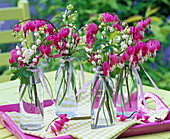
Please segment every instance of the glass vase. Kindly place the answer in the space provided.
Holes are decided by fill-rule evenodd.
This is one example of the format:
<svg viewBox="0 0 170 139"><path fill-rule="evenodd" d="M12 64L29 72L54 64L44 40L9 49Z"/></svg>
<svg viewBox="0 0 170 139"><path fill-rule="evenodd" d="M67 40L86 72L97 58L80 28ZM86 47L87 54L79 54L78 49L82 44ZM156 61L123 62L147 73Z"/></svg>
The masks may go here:
<svg viewBox="0 0 170 139"><path fill-rule="evenodd" d="M114 106L114 85L112 80L110 77L106 77L102 74L96 74L93 80L93 82L91 86L91 128L94 129L98 128L107 127L115 124L116 120L116 109ZM102 70L100 69L102 68L98 67L98 71Z"/></svg>
<svg viewBox="0 0 170 139"><path fill-rule="evenodd" d="M20 101L19 99L20 107L20 125L21 129L26 130L38 130L43 128L44 118L44 114L43 110L44 106L43 99L43 88L37 69L37 72L32 72L32 75L34 76L28 76L28 77L24 79L27 80L27 84L20 84L19 90L20 94Z"/></svg>
<svg viewBox="0 0 170 139"><path fill-rule="evenodd" d="M55 103L56 109L56 114L58 115L62 114L66 114L69 116L73 117L77 115L78 111L78 98L76 95L78 91L79 87L78 88L78 83L77 74L72 61L69 61L71 57L64 56L66 57L61 57L60 64L60 65L56 73L55 79L56 95L56 105Z"/></svg>
<svg viewBox="0 0 170 139"><path fill-rule="evenodd" d="M124 65L126 66L121 70L120 69L120 73L115 76L116 89L115 96L115 103L117 111L117 115L122 115L129 116L134 112L138 111L138 83L137 76L133 73L132 69L132 65L130 68L128 65Z"/></svg>

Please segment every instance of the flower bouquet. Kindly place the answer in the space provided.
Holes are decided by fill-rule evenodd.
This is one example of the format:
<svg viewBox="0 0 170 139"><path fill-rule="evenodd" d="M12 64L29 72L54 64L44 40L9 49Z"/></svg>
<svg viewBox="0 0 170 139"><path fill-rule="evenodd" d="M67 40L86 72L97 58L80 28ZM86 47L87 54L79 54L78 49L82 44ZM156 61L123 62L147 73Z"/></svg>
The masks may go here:
<svg viewBox="0 0 170 139"><path fill-rule="evenodd" d="M43 99L43 87L40 78L42 78L44 84L47 91L51 97L52 99L52 97L47 87L46 81L44 81L48 79L43 75L42 70L38 69L37 65L39 62L40 57L42 57L42 55L39 50L39 45L43 39L43 35L50 33L51 25L51 24L46 25L44 20L38 20L32 21L27 20L19 22L17 25L15 25L13 32L13 36L17 37L21 42L21 43L17 45L15 49L11 50L10 55L11 53L11 57L9 60L10 65L10 69L12 70L13 75L10 80L14 80L18 78L20 79L19 94L20 92L19 104L20 102L20 126L22 129L29 130L37 130L43 128L43 121L44 117L43 106L44 108ZM30 32L34 32L35 40L34 42L28 43L27 39ZM22 27L21 22L25 23ZM48 54L45 56L49 56Z"/></svg>
<svg viewBox="0 0 170 139"><path fill-rule="evenodd" d="M103 108L103 116L107 124L107 125L115 123L113 121L116 114L114 108L116 107L118 115L122 114L128 116L132 114L133 112L138 110L138 81L139 81L141 93L146 108L146 102L144 98L141 80L136 69L140 70L139 65L146 61L148 56L152 58L156 55L156 51L159 51L161 49L161 45L157 40L144 37L148 24L150 29L151 18L144 18L137 22L135 26L129 27L127 24L120 21L117 15L109 13L104 13L99 15L99 19L100 25L97 25L92 22L85 28L85 32L84 41L80 43L87 45L84 48L87 56L88 61L93 64L96 74L92 84L91 91L91 100L92 104L91 108L92 118L92 128L96 128L98 121L100 123L98 119L100 114ZM115 86L111 85L113 84L110 77L111 71L115 76ZM149 78L155 87L157 87L152 80L147 73L146 73ZM109 118L107 121L107 115Z"/></svg>

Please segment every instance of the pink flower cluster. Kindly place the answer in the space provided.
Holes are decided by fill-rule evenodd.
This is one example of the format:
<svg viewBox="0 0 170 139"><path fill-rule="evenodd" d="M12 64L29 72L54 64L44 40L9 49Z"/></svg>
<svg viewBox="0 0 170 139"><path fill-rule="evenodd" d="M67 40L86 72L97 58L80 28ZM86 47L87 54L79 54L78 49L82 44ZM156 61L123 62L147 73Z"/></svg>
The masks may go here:
<svg viewBox="0 0 170 139"><path fill-rule="evenodd" d="M70 31L71 30L67 27L68 28L63 28L57 33L58 34L54 33L51 35L47 37L47 41L51 41L52 43L59 52L57 53L59 54L54 55L56 59L57 58L61 56L66 56L68 54L68 50L69 48L73 48L77 47L77 46L79 42L80 38L79 38L77 33L73 33L72 36L74 40L74 42L68 43L68 41L67 37L69 37ZM45 47L49 47L48 45Z"/></svg>
<svg viewBox="0 0 170 139"><path fill-rule="evenodd" d="M62 130L65 123L69 121L68 117L67 119L67 114L61 114L59 115L60 119L60 120L54 122L54 127L52 124L51 127L51 131L57 136L56 130L57 131L61 131Z"/></svg>
<svg viewBox="0 0 170 139"><path fill-rule="evenodd" d="M150 27L151 19L152 18L147 18L147 20L143 20L139 22L138 23L137 27L132 26L131 28L130 26L130 35L133 35L133 40L136 42L140 40L143 40L143 36L142 33L144 30L144 33L147 26L148 24L150 28L151 26Z"/></svg>
<svg viewBox="0 0 170 139"><path fill-rule="evenodd" d="M44 20L39 20L31 21L30 23L29 19L23 26L24 37L26 38L27 34L29 34L29 29L31 32L38 31L39 31L39 28L45 26L46 25ZM44 32L47 33L48 31L49 34L53 33L53 28L51 24L47 24L47 29L44 28ZM19 32L20 32L22 25L21 24L17 24L16 26L15 24L14 31Z"/></svg>
<svg viewBox="0 0 170 139"><path fill-rule="evenodd" d="M151 117L150 116L141 114L140 113L136 113L136 115L135 113L132 119L140 120L142 122L147 123L151 123L147 120Z"/></svg>
<svg viewBox="0 0 170 139"><path fill-rule="evenodd" d="M119 22L119 19L117 15L113 15L109 13L104 13L101 15L105 18L103 18L99 21L104 22L105 20L106 23L111 22L112 24L113 20L115 22Z"/></svg>
<svg viewBox="0 0 170 139"><path fill-rule="evenodd" d="M90 46L87 47L91 48L89 47L92 46L93 42L97 40L96 39L94 35L96 35L98 31L98 28L96 24L92 23L90 23L87 27L86 31L87 29L86 37L86 41Z"/></svg>
<svg viewBox="0 0 170 139"><path fill-rule="evenodd" d="M136 115L135 113L132 119L139 120L142 122L147 123L151 123L147 120L151 117L150 116L141 114L140 113L136 113ZM115 117L117 117L119 121L124 121L129 117L122 115L118 115Z"/></svg>
<svg viewBox="0 0 170 139"><path fill-rule="evenodd" d="M31 59L28 60L31 60L27 62L24 62L24 55L23 57L24 54L20 48L16 49L10 50L12 51L10 52L11 58L9 60L10 65L11 64L15 63L19 63L19 66L22 67L27 66L25 65L29 66L27 65L31 64L35 65L34 66L38 64L39 63L39 59L40 57L33 58L36 59L34 62L32 57ZM30 61L32 62L30 64Z"/></svg>
<svg viewBox="0 0 170 139"><path fill-rule="evenodd" d="M20 53L21 54L17 55L17 50L15 48L13 51L12 49L10 53L11 57L9 60L9 63L12 64L13 62L17 62L16 58L17 60L19 56L22 56L22 52L21 49L19 49Z"/></svg>
<svg viewBox="0 0 170 139"><path fill-rule="evenodd" d="M120 58L120 60L122 64L126 61L130 61L130 64L135 64L135 66L137 66L139 61L143 59L143 57L144 59L146 55L150 55L152 59L154 54L157 50L160 51L161 47L160 43L159 42L159 41L153 39L153 40L145 42L138 42L137 41L136 46L129 46L127 50L128 51L124 53Z"/></svg>
<svg viewBox="0 0 170 139"><path fill-rule="evenodd" d="M113 70L113 66L117 63L118 65L119 61L119 57L115 54L109 54L109 62L104 62L102 66L103 66L102 71L103 71L103 75L106 76L110 75L111 71Z"/></svg>
<svg viewBox="0 0 170 139"><path fill-rule="evenodd" d="M119 19L117 15L115 14L113 15L109 13L104 13L102 14L103 18L99 21L104 22L105 21L107 23L111 22L112 24L113 22L115 23L111 26L115 27L118 31L121 31L123 28L121 24L119 24Z"/></svg>

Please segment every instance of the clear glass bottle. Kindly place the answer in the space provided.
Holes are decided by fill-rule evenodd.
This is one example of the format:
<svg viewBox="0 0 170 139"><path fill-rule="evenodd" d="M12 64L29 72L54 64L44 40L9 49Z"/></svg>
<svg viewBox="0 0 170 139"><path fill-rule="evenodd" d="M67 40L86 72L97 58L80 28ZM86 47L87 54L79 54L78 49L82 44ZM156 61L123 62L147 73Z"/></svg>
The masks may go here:
<svg viewBox="0 0 170 139"><path fill-rule="evenodd" d="M138 111L138 83L137 76L133 73L132 68L131 66L129 69L128 65L126 65L122 72L118 74L115 76L116 90L117 93L115 93L115 103L117 111L117 115L121 115L130 116L133 112Z"/></svg>
<svg viewBox="0 0 170 139"><path fill-rule="evenodd" d="M114 106L114 85L112 80L110 77L106 77L102 74L96 74L94 78L93 82L91 86L91 128L93 129L105 127L111 126L115 124L116 120L116 109ZM100 66L99 68L98 66L97 69L100 73L101 69Z"/></svg>
<svg viewBox="0 0 170 139"><path fill-rule="evenodd" d="M44 109L43 96L43 87L39 77L38 70L36 71L38 72L33 72L33 76L29 76L27 80L28 80L28 84L20 84L19 90L20 94L20 101L19 99L20 107L20 125L21 129L26 130L38 130L43 128L44 118L44 114L43 107Z"/></svg>
<svg viewBox="0 0 170 139"><path fill-rule="evenodd" d="M71 57L68 57L64 56L66 57L61 57L61 58L63 62L61 62L59 67L56 73L55 79L56 97L56 105L55 103L56 109L56 114L58 115L63 114L67 114L67 115L72 117L77 115L78 113L78 97L76 97L76 93L78 92L79 86L78 88L78 83L77 74L72 61L71 62L69 61ZM69 85L69 89L68 91L68 87ZM71 73L71 77L70 75Z"/></svg>

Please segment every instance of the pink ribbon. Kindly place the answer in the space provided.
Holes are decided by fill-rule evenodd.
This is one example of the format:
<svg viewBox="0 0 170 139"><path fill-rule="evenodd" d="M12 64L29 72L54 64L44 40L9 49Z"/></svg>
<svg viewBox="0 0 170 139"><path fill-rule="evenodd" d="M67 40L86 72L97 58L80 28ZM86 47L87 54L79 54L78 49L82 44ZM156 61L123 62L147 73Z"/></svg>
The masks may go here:
<svg viewBox="0 0 170 139"><path fill-rule="evenodd" d="M79 63L82 77L83 87L85 84L85 78L83 68L81 63L79 59L75 57L68 59L69 62L70 62L75 59L77 59ZM67 86L67 93L69 96L69 89L72 75L72 70L70 65L69 68L69 76ZM69 63L69 64L70 64L71 63ZM77 95L76 94L76 96L77 96Z"/></svg>
<svg viewBox="0 0 170 139"><path fill-rule="evenodd" d="M40 79L42 76L42 80L46 89L47 92L53 102L54 103L55 103L53 99L47 86L47 84L45 80L44 74L43 74L42 70L38 69L26 69L29 71L34 72L38 72Z"/></svg>
<svg viewBox="0 0 170 139"><path fill-rule="evenodd" d="M155 88L156 89L158 90L159 89L154 82L149 75L145 70L141 63L140 63L143 70L151 82Z"/></svg>
<svg viewBox="0 0 170 139"><path fill-rule="evenodd" d="M141 95L143 100L144 105L147 111L149 112L149 110L147 106L146 101L144 95L142 83L139 75L135 67L133 65L132 68L133 71L137 76L139 82Z"/></svg>

